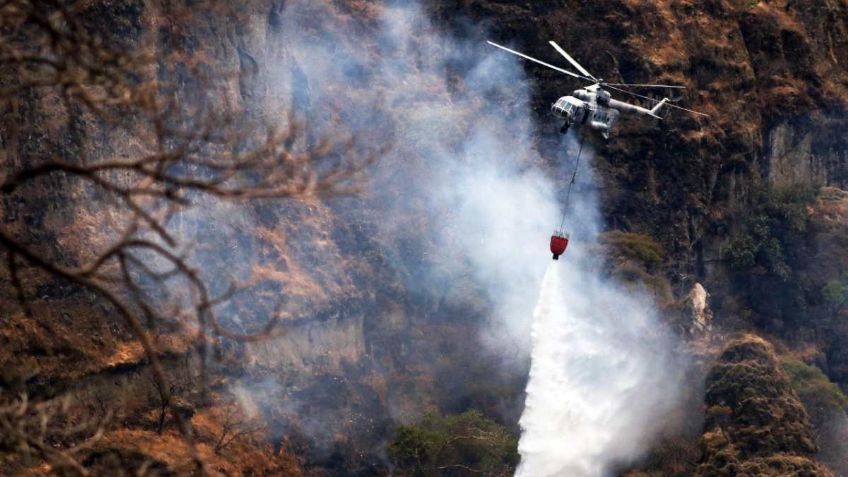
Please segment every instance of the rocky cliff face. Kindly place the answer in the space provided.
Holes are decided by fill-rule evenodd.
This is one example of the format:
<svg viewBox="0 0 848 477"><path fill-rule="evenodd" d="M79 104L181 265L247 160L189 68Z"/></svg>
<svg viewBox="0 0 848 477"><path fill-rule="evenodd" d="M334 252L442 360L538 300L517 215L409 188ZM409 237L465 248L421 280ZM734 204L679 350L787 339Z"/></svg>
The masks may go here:
<svg viewBox="0 0 848 477"><path fill-rule="evenodd" d="M848 13L846 2L699 2L677 1L637 2L547 2L543 5L493 1L439 2L433 13L450 24L456 10L467 13L498 40L556 65L560 60L546 43L554 38L595 75L624 82L669 82L687 85L680 104L712 115L707 120L672 111L661 124L625 119L617 137L597 149L595 168L599 175L607 226L658 238L666 255L667 277L679 298L699 279L710 292L710 305L718 334L731 329L764 329L800 346L812 346L816 351L810 359L841 383L842 332L834 317L843 312L842 280L830 265L841 263L846 250L832 234L844 219L836 198L846 186L845 137L840 132L846 127L846 24ZM547 114L549 103L580 85L554 72L527 62L525 68L536 81L535 107L543 129L556 127ZM831 185L816 198L797 191ZM742 248L754 258L739 261Z"/></svg>
<svg viewBox="0 0 848 477"><path fill-rule="evenodd" d="M609 144L594 144L605 224L611 229L645 237L658 244L648 271L670 304L693 290L692 305L703 316L704 286L709 292L713 328L762 328L820 349L811 359L839 383L848 383L843 339L848 330L833 318L845 315L844 298L820 293L831 280L843 284L838 265L848 257L848 247L840 238L848 217L840 189L848 186L848 110L848 3L840 0L817 2L660 0L646 3L624 0L534 2L438 0L424 6L441 27L455 34L496 39L555 64L560 62L546 42L554 38L598 77L626 82L666 82L686 85L680 105L711 114L706 120L674 111L662 122L625 118ZM183 234L208 238L205 258L235 269L245 263L267 282L266 294L284 296L289 309L282 338L232 351L241 364L219 377L231 387L282 405L264 415L275 425L269 438L277 447L287 436L303 436L302 453L312 456L309 463L355 472L385 472L377 452L394 423L431 405L454 411L477 406L506 421L515 422L525 370L503 369L474 347L489 308L484 292L465 283L422 291L415 289L428 246L414 231L427 223L413 216L387 234L376 211L387 197L404 193L398 188L385 190L363 206L342 201L250 206L236 214L223 207L208 225L186 215ZM312 110L309 80L283 43L286 1L249 2L235 21L208 12L176 18L169 2L92 2L83 13L117 42L152 42L160 62L185 73L198 64L229 73L215 81L221 107L244 108L263 114L290 107L302 115ZM112 310L68 285L33 277L39 300L32 320L18 312L9 289L3 311L14 318L0 327L3 382L28 385L48 396L70 388L85 396L111 395L103 383L116 374L129 381L122 402L143 387L144 358L128 331L112 319ZM811 459L815 449L803 410L775 366L771 348L749 338L729 347L710 377L707 406L724 411L708 419L701 475L730 475L731 470L796 471L825 476ZM799 302L815 311L778 327L768 323L770 309L748 302L755 293L733 281L753 275L731 269L728 251L762 190L803 185L834 187L811 202L810 247L789 257L803 277L813 277L820 266L827 278L810 280ZM50 94L33 93L22 100L20 109L0 120L4 165L12 169L50 155L107 157L144 147L123 141L89 117L65 110ZM61 198L78 193L60 180L41 185L25 203L3 202L4 226L29 232L34 243L71 264L83 245L70 232L97 229L98 222L85 220L85 209L62 205ZM581 86L551 71L528 64L539 151L553 163L556 125L546 114L552 101ZM311 22L328 13L361 29L374 28L380 5L364 1L322 2ZM786 417L778 425L745 404L752 398ZM173 336L161 349L178 358L191 354L185 343ZM189 96L196 85L187 72L176 94ZM410 161L390 164L413 176L422 164ZM756 378L764 391L739 388L746 377ZM306 414L328 418L319 425L297 417ZM759 447L764 432L780 441ZM463 295L464 307L451 306L452 295ZM67 125L52 122L51 117L73 116ZM831 260L805 260L823 250ZM121 434L111 438L124 444L134 438ZM794 333L801 324L810 331L800 338ZM150 403L135 403L136 409L150 410ZM321 447L307 442L318 434Z"/></svg>
<svg viewBox="0 0 848 477"><path fill-rule="evenodd" d="M511 2L475 1L459 3L439 2L434 14L447 19L464 12L492 31L495 38L520 46L522 50L548 61L559 61L546 42L555 38L596 76L626 82L663 82L687 85L680 104L712 115L708 120L673 111L663 123L646 122L639 118L625 121L617 138L600 150L596 168L601 172L606 219L613 228L634 229L658 237L673 254L675 264L683 273L710 274L714 261L722 259L723 240L755 191L766 185L808 184L841 186L846 184L844 130L848 97L846 78L846 35L848 12L844 2L830 1L813 6L794 2L670 1L550 2L528 5ZM551 102L580 85L557 73L528 63L527 69L536 80L535 105L540 117L544 117Z"/></svg>

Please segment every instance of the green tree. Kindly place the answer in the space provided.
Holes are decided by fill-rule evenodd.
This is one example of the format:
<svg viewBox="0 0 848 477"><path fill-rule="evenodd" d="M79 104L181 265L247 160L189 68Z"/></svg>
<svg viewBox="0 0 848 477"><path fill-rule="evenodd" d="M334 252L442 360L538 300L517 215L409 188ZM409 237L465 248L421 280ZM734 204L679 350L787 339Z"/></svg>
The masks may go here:
<svg viewBox="0 0 848 477"><path fill-rule="evenodd" d="M814 188L793 186L785 188L768 188L756 193L744 216L741 226L731 238L723 255L729 265L734 287L753 313L752 318L756 326L776 332L799 325L799 317L804 316L807 305L806 297L812 292L818 292L803 273L813 251L811 246L814 229L811 225L810 206L816 199L816 192Z"/></svg>
<svg viewBox="0 0 848 477"><path fill-rule="evenodd" d="M807 187L769 188L757 194L750 211L749 218L745 221L743 230L731 240L727 255L731 265L734 269L776 276L783 280L788 280L791 274L791 257L786 253L796 248L798 238L807 231L809 220L808 204L815 200L816 193L814 189Z"/></svg>
<svg viewBox="0 0 848 477"><path fill-rule="evenodd" d="M802 401L815 426L820 427L836 413L842 413L848 406L848 399L838 386L832 382L818 367L807 364L795 358L786 357L781 360L782 366L789 376L791 385Z"/></svg>
<svg viewBox="0 0 848 477"><path fill-rule="evenodd" d="M396 466L395 475L404 477L459 476L481 475L492 476L512 476L518 461L516 436L504 427L485 417L478 411L472 410L461 414L442 416L434 412L428 413L419 423L400 427L388 447L390 457Z"/></svg>

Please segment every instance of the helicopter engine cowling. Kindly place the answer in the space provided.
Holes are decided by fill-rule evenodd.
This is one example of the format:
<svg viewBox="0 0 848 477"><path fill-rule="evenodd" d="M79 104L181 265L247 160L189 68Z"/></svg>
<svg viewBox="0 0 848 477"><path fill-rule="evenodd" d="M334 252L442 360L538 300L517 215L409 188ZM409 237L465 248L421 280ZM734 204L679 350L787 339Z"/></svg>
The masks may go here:
<svg viewBox="0 0 848 477"><path fill-rule="evenodd" d="M573 92L573 95L581 100L586 101L591 101L595 94L590 92L585 89L578 89Z"/></svg>

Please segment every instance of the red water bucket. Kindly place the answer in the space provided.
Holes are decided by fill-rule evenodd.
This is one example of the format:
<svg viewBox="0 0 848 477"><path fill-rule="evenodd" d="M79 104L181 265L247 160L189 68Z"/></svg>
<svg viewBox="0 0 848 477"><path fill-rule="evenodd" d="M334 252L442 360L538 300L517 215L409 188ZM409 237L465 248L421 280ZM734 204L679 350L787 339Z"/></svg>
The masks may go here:
<svg viewBox="0 0 848 477"><path fill-rule="evenodd" d="M560 232L556 232L551 236L550 245L550 251L552 252L554 260L558 260L558 257L563 254L567 247L569 242L569 239L567 235Z"/></svg>

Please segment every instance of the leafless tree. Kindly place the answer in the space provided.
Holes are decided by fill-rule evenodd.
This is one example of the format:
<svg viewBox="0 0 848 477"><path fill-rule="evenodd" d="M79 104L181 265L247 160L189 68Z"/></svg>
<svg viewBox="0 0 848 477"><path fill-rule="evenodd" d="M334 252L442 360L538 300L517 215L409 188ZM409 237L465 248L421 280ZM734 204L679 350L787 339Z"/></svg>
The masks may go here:
<svg viewBox="0 0 848 477"><path fill-rule="evenodd" d="M231 444L238 439L254 435L267 429L265 425L256 423L255 420L248 418L238 403L232 402L225 406L223 412L223 420L220 434L216 438L214 448L215 453L219 453Z"/></svg>
<svg viewBox="0 0 848 477"><path fill-rule="evenodd" d="M153 377L151 380L154 387L157 391L159 398L159 414L157 420L157 433L161 435L164 429L167 415L169 408L170 402L165 400L163 396L170 396L172 401L173 401L177 388L177 383L170 383L170 388L166 391L160 388L163 383Z"/></svg>
<svg viewBox="0 0 848 477"><path fill-rule="evenodd" d="M190 263L187 244L180 242L169 229L170 220L205 196L219 200L292 199L355 193L361 189L363 171L381 152L364 148L351 138L302 141L309 126L289 115L276 122L257 118L247 112L225 107L202 93L206 86L212 91L219 80L199 69L191 71L200 86L200 96L183 94L151 49L141 39L131 47L110 41L84 16L91 2L68 2L60 0L0 0L0 110L11 115L19 110L21 97L52 95L62 106L56 113L67 123L84 118L140 147L105 156L88 154L84 147L72 152L41 151L25 157L4 157L0 197L7 206L59 176L69 191L84 190L99 197L112 212L103 219L105 240L93 243L70 264L64 255L79 252L59 249L57 253L46 253L18 226L0 223L0 247L5 255L5 271L24 314L33 316L30 276L37 274L62 280L94 293L110 304L142 345L164 407L170 407L185 438L191 437L190 426L179 417L155 340L156 326L173 323L190 332L203 364L208 349L217 345L222 338L244 342L266 338L277 323L279 315L270 316L258 332L243 334L223 327L214 310L241 289L235 282L223 293L213 294L198 268ZM22 435L28 446L51 453L47 447ZM16 136L12 125L7 121L2 136ZM85 200L71 195L68 200Z"/></svg>

